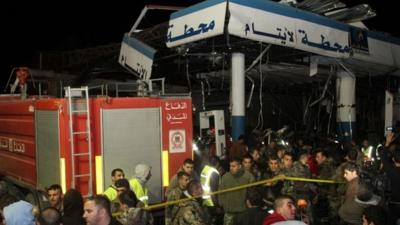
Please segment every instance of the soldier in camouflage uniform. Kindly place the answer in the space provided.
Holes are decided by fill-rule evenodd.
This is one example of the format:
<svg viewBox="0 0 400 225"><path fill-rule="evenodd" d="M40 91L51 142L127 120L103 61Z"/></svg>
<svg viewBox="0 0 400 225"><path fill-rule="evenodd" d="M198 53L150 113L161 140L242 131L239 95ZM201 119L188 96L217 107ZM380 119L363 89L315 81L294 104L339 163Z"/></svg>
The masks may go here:
<svg viewBox="0 0 400 225"><path fill-rule="evenodd" d="M335 199L332 197L335 195L336 189L335 185L330 184L326 184L320 183L319 186L319 191L318 200L317 204L315 208L322 211L318 212L315 212L315 214L320 214L322 219L329 220L337 218L337 211L333 210L335 206ZM318 179L331 180L335 172L335 169L333 161L331 158L328 158L327 154L324 150L320 149L316 151L316 162L317 160L319 170Z"/></svg>
<svg viewBox="0 0 400 225"><path fill-rule="evenodd" d="M151 225L154 223L152 215L148 212L143 209L144 204L138 200L134 192L130 190L126 190L119 195L119 200L121 205L122 213L123 214L118 215L116 219L123 225Z"/></svg>
<svg viewBox="0 0 400 225"><path fill-rule="evenodd" d="M272 206L275 199L275 198L279 196L281 192L282 186L282 181L279 181L275 182L270 182L266 183L263 189L263 199L270 202ZM270 155L268 161L268 167L264 174L262 176L261 180L265 180L274 178L280 174L279 159L276 155Z"/></svg>
<svg viewBox="0 0 400 225"><path fill-rule="evenodd" d="M168 191L167 198L167 202L175 201L180 199L185 198L184 191L186 191L189 182L190 176L189 174L183 171L179 171L177 175L178 183L178 187L172 189ZM183 204L185 203L181 203L173 205L170 205L165 208L165 225L171 225L173 220L177 215L179 208L180 208L179 204Z"/></svg>
<svg viewBox="0 0 400 225"><path fill-rule="evenodd" d="M289 177L293 177L294 175L293 160L293 156L291 153L287 152L285 152L282 158L282 166L280 174ZM281 191L283 195L293 195L294 189L294 181L285 180L283 183L283 187Z"/></svg>
<svg viewBox="0 0 400 225"><path fill-rule="evenodd" d="M300 155L299 160L293 163L293 171L292 175L295 177L307 178L311 178L311 173L308 167L307 162L308 157L307 153L303 153L305 154ZM310 197L312 187L310 186L313 184L306 182L305 182L298 181L294 182L294 191L292 194L292 198L293 196L296 200L302 198L302 199L311 200L311 195Z"/></svg>
<svg viewBox="0 0 400 225"><path fill-rule="evenodd" d="M182 166L178 169L177 173L181 171L183 171L190 175L190 179L188 180L199 180L199 177L197 173L194 169L194 162L192 159L188 158L189 159L185 159ZM178 187L178 183L177 174L176 174L171 178L167 191L167 196L169 191L170 190Z"/></svg>
<svg viewBox="0 0 400 225"><path fill-rule="evenodd" d="M302 214L302 221L307 220L309 224L313 224L313 218L312 213L311 202L313 198L313 190L317 189L314 184L309 182L295 181L293 188L292 196L298 203L303 202L308 203L301 206L299 203L299 208L298 212ZM295 177L307 178L311 178L311 173L308 166L307 162L308 158L308 154L303 152L300 156L298 161L294 162L293 167L293 171L292 175Z"/></svg>
<svg viewBox="0 0 400 225"><path fill-rule="evenodd" d="M196 180L193 180L189 183L187 192L185 192L186 197L195 197L194 199L190 200L179 205L178 211L175 217L172 222L172 225L204 225L209 224L209 217L206 209L202 205L202 198L203 190L200 182Z"/></svg>
<svg viewBox="0 0 400 225"><path fill-rule="evenodd" d="M244 170L252 174L257 181L260 180L261 174L257 167L255 166L254 161L251 155L250 154L246 154L242 159L242 166Z"/></svg>
<svg viewBox="0 0 400 225"><path fill-rule="evenodd" d="M250 151L250 154L253 160L253 173L257 181L261 179L261 176L266 169L266 161L261 157L261 153L259 149L254 149Z"/></svg>
<svg viewBox="0 0 400 225"><path fill-rule="evenodd" d="M319 179L323 179L328 180L332 179L333 176L335 172L335 168L332 159L328 158L327 154L325 151L321 150L317 150L316 155L316 160L318 164L319 168L318 180ZM326 196L335 192L335 190L332 191L332 185L327 184L323 184L321 185L320 186L320 194Z"/></svg>

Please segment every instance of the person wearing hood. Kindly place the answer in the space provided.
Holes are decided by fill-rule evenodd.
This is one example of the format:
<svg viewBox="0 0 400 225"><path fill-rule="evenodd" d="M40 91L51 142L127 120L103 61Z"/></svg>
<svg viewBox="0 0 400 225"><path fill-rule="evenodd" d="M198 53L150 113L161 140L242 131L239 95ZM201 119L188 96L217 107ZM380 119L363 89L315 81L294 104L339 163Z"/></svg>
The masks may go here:
<svg viewBox="0 0 400 225"><path fill-rule="evenodd" d="M78 191L74 189L70 189L65 193L64 197L63 206L64 210L63 215L61 220L63 225L85 225L86 223L83 217L84 212L83 207L83 200L82 196Z"/></svg>
<svg viewBox="0 0 400 225"><path fill-rule="evenodd" d="M373 187L369 184L363 181L360 181L358 190L357 195L355 198L355 202L359 203L360 204L365 208L369 206L374 206L381 205L381 197L373 193Z"/></svg>
<svg viewBox="0 0 400 225"><path fill-rule="evenodd" d="M146 205L147 207L149 198L148 195L148 189L146 186L146 184L151 177L151 167L145 164L137 164L135 168L135 176L131 179L129 181L130 187L134 192L137 198Z"/></svg>
<svg viewBox="0 0 400 225"><path fill-rule="evenodd" d="M245 211L246 211L246 189L242 189L236 191L224 193L219 195L218 198L220 204L225 211L224 220L224 225L229 225L233 224L234 216ZM239 186L248 184L254 182L255 180L254 176L248 172L242 169L241 160L237 158L230 159L230 169L229 173L224 174L222 178L219 186L219 190L222 190Z"/></svg>
<svg viewBox="0 0 400 225"><path fill-rule="evenodd" d="M3 214L5 222L5 224L10 225L33 225L35 224L35 220L33 214L33 205L25 201L20 200L20 201L14 203L7 206L3 209Z"/></svg>

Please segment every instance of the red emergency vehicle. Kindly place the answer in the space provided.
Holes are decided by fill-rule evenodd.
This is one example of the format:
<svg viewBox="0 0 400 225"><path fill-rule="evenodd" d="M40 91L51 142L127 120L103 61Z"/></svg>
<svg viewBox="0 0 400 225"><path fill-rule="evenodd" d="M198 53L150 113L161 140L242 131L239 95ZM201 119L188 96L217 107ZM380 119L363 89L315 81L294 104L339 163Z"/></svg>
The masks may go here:
<svg viewBox="0 0 400 225"><path fill-rule="evenodd" d="M41 97L33 97L23 100L17 95L0 96L0 173L14 180L22 182L36 189L42 189L54 183L60 183L64 191L70 188L77 188L83 195L100 194L111 182L111 171L115 168L123 168L127 179L134 175L135 166L139 163L149 164L152 168L152 176L148 184L150 203L160 202L164 199L163 190L169 183L170 178L174 175L185 158L192 158L192 105L191 98L187 96L121 97L89 97L87 87L73 89L67 89L67 97L63 98Z"/></svg>

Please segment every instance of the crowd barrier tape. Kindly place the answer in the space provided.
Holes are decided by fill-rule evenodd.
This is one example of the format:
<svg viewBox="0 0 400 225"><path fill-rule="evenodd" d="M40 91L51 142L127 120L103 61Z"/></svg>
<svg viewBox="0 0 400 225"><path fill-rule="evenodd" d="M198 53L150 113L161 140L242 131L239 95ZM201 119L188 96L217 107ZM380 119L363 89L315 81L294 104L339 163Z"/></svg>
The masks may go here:
<svg viewBox="0 0 400 225"><path fill-rule="evenodd" d="M273 178L255 182L248 184L243 185L225 189L209 193L206 195L216 195L224 193L229 192L235 191L243 189L260 185L268 183L270 183L282 180L287 180L296 181L309 182L318 183L333 184L340 183L333 180L312 179L308 178L296 177L287 177L283 175L280 175ZM150 205L146 207L143 208L146 210L151 210L181 203L197 198L198 197L187 197L189 198L185 198L177 200Z"/></svg>

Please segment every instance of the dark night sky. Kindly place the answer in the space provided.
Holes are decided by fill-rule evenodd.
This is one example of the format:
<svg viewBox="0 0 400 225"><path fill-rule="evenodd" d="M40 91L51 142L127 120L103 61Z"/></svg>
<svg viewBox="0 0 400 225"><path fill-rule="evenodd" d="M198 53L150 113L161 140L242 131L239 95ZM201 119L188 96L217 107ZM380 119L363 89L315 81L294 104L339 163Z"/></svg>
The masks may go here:
<svg viewBox="0 0 400 225"><path fill-rule="evenodd" d="M51 3L29 4L22 7L16 4L6 7L6 15L2 20L2 39L1 43L9 65L4 65L11 67L25 63L29 63L36 52L49 50L52 51L67 50L91 47L98 45L119 42L122 40L122 35L130 29L145 4L140 1L132 1L136 4L130 4L103 2L96 2L91 5L78 3L68 2L61 3L55 1ZM157 2L148 0L148 4Z"/></svg>
<svg viewBox="0 0 400 225"><path fill-rule="evenodd" d="M69 1L58 1L34 3L22 3L14 2L2 7L1 20L1 46L2 53L1 80L7 79L11 70L14 66L29 65L40 51L52 51L69 50L90 47L104 44L121 42L123 33L129 31L134 22L145 4L156 4L185 6L199 2L199 0L163 1L142 1L132 0L128 5L122 1L101 1L80 3ZM398 14L393 6L389 7L389 0L371 1L373 0L347 0L343 1L348 5L354 5L357 3L369 3L377 12L378 16L367 22L370 28L391 33L395 36L400 36L396 26ZM162 22L167 20L167 16L163 18L157 19L153 22ZM157 18L155 14L152 19Z"/></svg>

